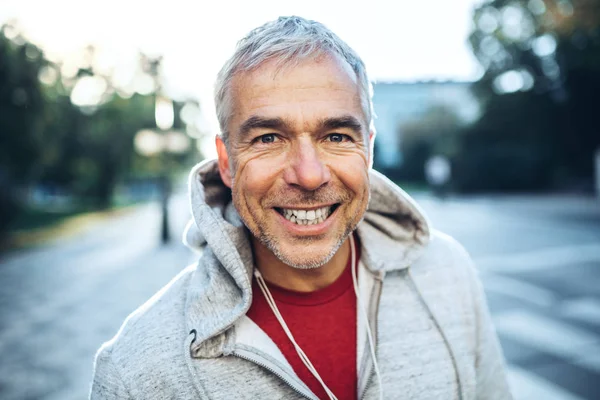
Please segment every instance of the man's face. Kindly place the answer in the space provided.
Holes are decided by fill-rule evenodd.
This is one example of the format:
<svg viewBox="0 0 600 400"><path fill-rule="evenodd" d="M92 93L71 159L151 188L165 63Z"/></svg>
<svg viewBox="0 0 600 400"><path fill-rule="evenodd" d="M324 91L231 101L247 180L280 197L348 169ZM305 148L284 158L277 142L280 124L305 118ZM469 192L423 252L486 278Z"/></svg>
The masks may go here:
<svg viewBox="0 0 600 400"><path fill-rule="evenodd" d="M287 265L299 268L313 268L321 266L331 258L362 218L369 202L369 184L368 171L370 163L368 123L362 110L356 76L347 64L333 57L321 57L316 60L307 60L296 66L279 69L274 64L266 64L253 71L235 76L231 86L232 114L229 124L229 143L228 150L218 138L219 165L223 181L232 188L233 202L242 219L254 237L254 245L265 247Z"/></svg>

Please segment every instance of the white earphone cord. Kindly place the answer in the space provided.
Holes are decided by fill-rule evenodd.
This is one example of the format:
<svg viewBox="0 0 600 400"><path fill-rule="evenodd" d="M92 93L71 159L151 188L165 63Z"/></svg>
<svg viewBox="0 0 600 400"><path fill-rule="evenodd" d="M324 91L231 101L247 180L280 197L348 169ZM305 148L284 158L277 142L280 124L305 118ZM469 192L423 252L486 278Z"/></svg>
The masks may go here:
<svg viewBox="0 0 600 400"><path fill-rule="evenodd" d="M312 374L320 383L331 400L338 400L337 398L324 382L306 355L297 343L279 311L263 278L259 271L255 268L255 275L260 288L275 316L293 345L302 362Z"/></svg>
<svg viewBox="0 0 600 400"><path fill-rule="evenodd" d="M326 385L306 355L297 343L279 311L266 283L256 267L254 273L258 284L266 300L273 312L275 316L293 345L298 355L303 363L311 373L319 382L331 400L338 400L334 393ZM353 235L350 235L351 255L351 266L354 290L358 301L358 306L361 310L367 327L367 333L370 349L379 386L379 398L383 400L381 377L377 363L374 342L368 320L368 316L359 295L355 266L356 262L355 247Z"/></svg>
<svg viewBox="0 0 600 400"><path fill-rule="evenodd" d="M353 282L355 293L357 297L358 302L358 306L362 313L367 329L367 335L371 354L373 362L374 368L378 383L379 391L379 399L383 400L383 391L381 375L378 367L375 348L374 341L368 319L368 315L365 307L359 294L357 279L357 274L354 268L355 262L355 245L353 235L351 235L350 240L352 259L352 272Z"/></svg>

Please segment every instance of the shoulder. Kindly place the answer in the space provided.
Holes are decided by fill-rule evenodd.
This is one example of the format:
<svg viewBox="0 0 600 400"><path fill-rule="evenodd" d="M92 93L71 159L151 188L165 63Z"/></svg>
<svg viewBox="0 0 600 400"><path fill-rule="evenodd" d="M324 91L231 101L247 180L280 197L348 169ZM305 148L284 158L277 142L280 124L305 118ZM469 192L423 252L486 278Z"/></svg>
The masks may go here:
<svg viewBox="0 0 600 400"><path fill-rule="evenodd" d="M434 257L448 257L454 261L470 262L470 257L463 245L451 236L436 229L432 229L431 234L430 241L426 247L425 256Z"/></svg>
<svg viewBox="0 0 600 400"><path fill-rule="evenodd" d="M144 385L143 378L159 381L164 380L177 369L175 365L183 361L181 354L186 337L185 326L185 306L188 285L195 267L190 265L145 303L127 317L116 335L109 341L103 344L96 355L95 368L96 372L94 380L100 379L98 371L108 371L122 382L136 382L136 386Z"/></svg>
<svg viewBox="0 0 600 400"><path fill-rule="evenodd" d="M433 230L430 239L421 256L411 267L411 273L417 283L421 285L421 289L426 292L437 293L437 297L441 297L445 300L454 299L453 304L457 301L462 302L464 306L471 305L473 293L480 285L475 266L470 256L462 244L452 237L437 230Z"/></svg>
<svg viewBox="0 0 600 400"><path fill-rule="evenodd" d="M464 246L451 236L437 230L432 230L429 243L425 246L424 250L420 258L415 262L413 270L426 270L431 272L436 271L462 275L466 273L470 273L474 268L472 260Z"/></svg>
<svg viewBox="0 0 600 400"><path fill-rule="evenodd" d="M117 344L122 347L127 348L137 343L153 338L155 340L165 334L168 334L170 329L181 326L184 320L184 312L189 284L192 275L195 270L195 265L191 265L182 271L141 306L129 315L123 324L113 340Z"/></svg>

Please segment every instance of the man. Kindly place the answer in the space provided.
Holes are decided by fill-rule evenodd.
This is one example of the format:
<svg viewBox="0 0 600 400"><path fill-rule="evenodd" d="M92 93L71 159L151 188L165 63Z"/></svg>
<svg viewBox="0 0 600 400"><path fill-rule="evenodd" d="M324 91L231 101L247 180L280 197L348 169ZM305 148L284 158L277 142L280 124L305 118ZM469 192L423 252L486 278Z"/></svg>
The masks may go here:
<svg viewBox="0 0 600 400"><path fill-rule="evenodd" d="M218 76L215 99L222 134L216 140L219 160L200 163L190 174L190 188L193 219L184 237L188 245L203 249L202 257L128 318L116 337L102 347L97 356L91 399L166 399L373 399L377 398L428 399L511 399L505 377L503 361L478 279L467 253L453 239L431 229L421 211L405 192L371 169L374 137L370 88L364 64L352 49L321 24L293 16L264 24L245 37Z"/></svg>

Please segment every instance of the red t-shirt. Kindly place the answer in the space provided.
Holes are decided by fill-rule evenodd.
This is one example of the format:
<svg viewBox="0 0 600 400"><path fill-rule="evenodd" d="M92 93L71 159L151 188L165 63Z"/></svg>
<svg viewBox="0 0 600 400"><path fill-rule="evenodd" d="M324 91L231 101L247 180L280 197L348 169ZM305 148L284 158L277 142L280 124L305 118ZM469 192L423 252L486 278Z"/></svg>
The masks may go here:
<svg viewBox="0 0 600 400"><path fill-rule="evenodd" d="M270 291L280 312L298 344L307 356L329 389L340 399L357 399L357 307L349 260L347 267L338 279L328 287L307 293L291 291L267 282ZM301 380L321 399L330 399L319 382L310 372L302 362L288 337L274 315L257 283L255 278L253 284L253 302L247 314L276 344Z"/></svg>

